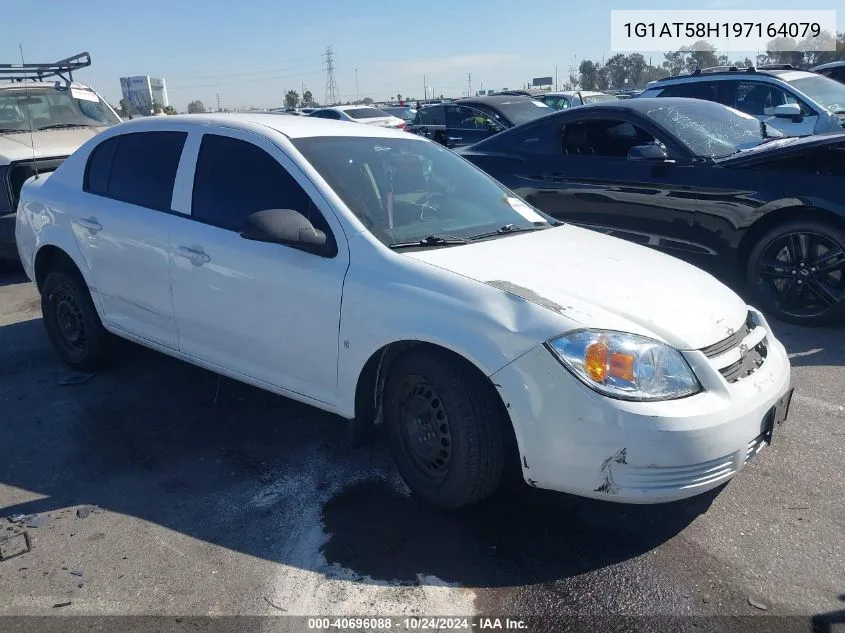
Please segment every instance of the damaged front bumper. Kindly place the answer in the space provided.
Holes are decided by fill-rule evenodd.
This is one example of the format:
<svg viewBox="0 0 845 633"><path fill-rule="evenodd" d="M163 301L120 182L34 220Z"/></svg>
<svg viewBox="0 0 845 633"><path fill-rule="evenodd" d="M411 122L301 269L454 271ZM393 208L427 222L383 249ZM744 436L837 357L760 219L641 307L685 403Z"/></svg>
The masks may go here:
<svg viewBox="0 0 845 633"><path fill-rule="evenodd" d="M574 378L543 346L535 348L492 376L509 412L518 441L524 478L530 485L589 497L628 503L658 503L683 499L709 490L732 478L770 439L771 414L776 404L783 402L790 388L790 368L786 351L766 327L767 357L760 368L737 382L728 382L701 351L683 352L704 386L704 391L691 397L659 402L632 402L610 399L591 390Z"/></svg>

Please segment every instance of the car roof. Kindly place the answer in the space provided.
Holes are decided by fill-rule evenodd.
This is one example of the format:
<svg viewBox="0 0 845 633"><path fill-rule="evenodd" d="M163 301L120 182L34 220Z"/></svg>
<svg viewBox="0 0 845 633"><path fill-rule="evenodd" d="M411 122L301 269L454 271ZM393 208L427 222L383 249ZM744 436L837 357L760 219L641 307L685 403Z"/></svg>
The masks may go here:
<svg viewBox="0 0 845 633"><path fill-rule="evenodd" d="M845 60L836 61L830 62L813 67L811 70L815 72L822 70L826 70L832 68L845 67Z"/></svg>
<svg viewBox="0 0 845 633"><path fill-rule="evenodd" d="M318 109L327 109L340 111L344 111L363 108L381 109L374 105L359 104L357 105L347 105L327 106Z"/></svg>
<svg viewBox="0 0 845 633"><path fill-rule="evenodd" d="M44 88L55 89L57 82L53 81L54 82L16 82L0 83L0 90L5 89L42 89ZM90 90L94 90L89 85L74 81L70 85L71 88L76 88ZM59 83L64 87L64 82Z"/></svg>
<svg viewBox="0 0 845 633"><path fill-rule="evenodd" d="M268 113L204 113L198 114L173 115L166 118L154 117L141 117L115 125L109 129L119 133L133 131L143 131L146 127L158 129L168 125L181 126L187 124L215 127L240 129L253 132L263 127L280 133L289 138L326 137L346 136L350 137L397 138L425 141L422 137L398 130L371 125L354 125L347 122L330 120L313 117L291 116L280 116Z"/></svg>
<svg viewBox="0 0 845 633"><path fill-rule="evenodd" d="M453 103L462 104L482 104L492 106L502 105L512 103L524 101L536 101L531 97L520 95L491 95L493 96L475 97L461 99Z"/></svg>
<svg viewBox="0 0 845 633"><path fill-rule="evenodd" d="M599 91L594 91L586 90L576 91L555 91L543 93L542 97L547 95L556 96L572 96L580 92L580 94L585 96L602 95L610 95L610 93L603 92Z"/></svg>
<svg viewBox="0 0 845 633"><path fill-rule="evenodd" d="M814 76L815 72L796 69L774 69L759 68L752 70L741 69L712 72L704 72L696 74L681 75L666 77L649 83L648 88L677 82L694 82L728 78L739 78L743 81L751 81L762 78L773 78L787 82L800 78Z"/></svg>
<svg viewBox="0 0 845 633"><path fill-rule="evenodd" d="M582 116L596 109L613 110L623 110L636 112L642 114L656 107L681 106L696 105L706 107L714 106L728 109L720 103L685 97L638 97L633 99L615 100L605 100L586 104L577 108L571 108L558 111L548 116L562 115L573 116Z"/></svg>

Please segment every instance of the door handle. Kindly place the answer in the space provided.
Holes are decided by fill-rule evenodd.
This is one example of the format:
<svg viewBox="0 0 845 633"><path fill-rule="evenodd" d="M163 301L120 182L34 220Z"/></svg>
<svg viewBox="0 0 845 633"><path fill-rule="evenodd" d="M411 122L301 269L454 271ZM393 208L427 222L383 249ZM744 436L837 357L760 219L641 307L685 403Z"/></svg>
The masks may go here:
<svg viewBox="0 0 845 633"><path fill-rule="evenodd" d="M204 251L197 249L183 246L179 246L177 250L179 255L187 259L196 266L201 266L205 263L209 262L211 258Z"/></svg>
<svg viewBox="0 0 845 633"><path fill-rule="evenodd" d="M91 234L95 234L102 230L102 226L94 216L90 218L84 218L76 219L74 222L78 225L88 230Z"/></svg>
<svg viewBox="0 0 845 633"><path fill-rule="evenodd" d="M568 180L565 174L558 172L547 172L540 174L540 179L543 180L553 181L560 182L564 182Z"/></svg>
<svg viewBox="0 0 845 633"><path fill-rule="evenodd" d="M451 136L447 138L450 141L460 141L464 139L461 137L453 137Z"/></svg>

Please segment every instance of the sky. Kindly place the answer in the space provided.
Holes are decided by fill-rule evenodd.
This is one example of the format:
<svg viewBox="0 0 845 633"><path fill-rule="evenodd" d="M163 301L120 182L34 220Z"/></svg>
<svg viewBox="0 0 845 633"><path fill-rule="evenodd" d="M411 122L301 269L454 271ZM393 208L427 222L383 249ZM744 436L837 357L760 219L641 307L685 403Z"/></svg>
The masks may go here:
<svg viewBox="0 0 845 633"><path fill-rule="evenodd" d="M512 0L430 0L409 3L361 0L213 0L181 2L177 0L145 0L141 2L42 0L36 3L3 1L0 31L0 63L19 63L21 43L26 62L54 61L88 50L93 64L73 77L90 85L114 105L121 99L119 77L142 74L165 78L170 102L181 111L195 98L215 108L218 94L223 108L276 107L282 104L285 90L306 88L322 103L326 90L325 47L333 46L336 84L342 101L367 98L384 101L398 94L422 98L424 81L439 95L457 96L482 89L520 88L533 77L557 75L562 84L582 58L598 60L611 56L609 26L611 9L681 9L675 0L636 1L535 0L523 3ZM698 0L695 9L795 9L795 3L787 0ZM803 0L800 9L835 9L838 1ZM838 31L845 31L845 9L837 12ZM644 53L655 65L663 61L662 52ZM743 58L743 53L731 53L732 58Z"/></svg>

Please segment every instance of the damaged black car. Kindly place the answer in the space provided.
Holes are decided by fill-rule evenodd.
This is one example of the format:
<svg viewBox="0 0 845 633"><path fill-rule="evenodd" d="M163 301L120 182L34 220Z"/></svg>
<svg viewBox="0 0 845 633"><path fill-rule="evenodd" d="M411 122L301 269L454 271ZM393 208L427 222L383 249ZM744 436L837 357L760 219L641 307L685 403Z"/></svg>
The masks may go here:
<svg viewBox="0 0 845 633"><path fill-rule="evenodd" d="M747 298L779 320L812 326L845 321L845 132L799 137L787 137L753 117L717 103L685 98L636 99L592 104L554 114L511 129L459 151L538 209L560 220L598 230L675 255L705 269L746 291ZM549 274L566 274L562 271L545 271Z"/></svg>

